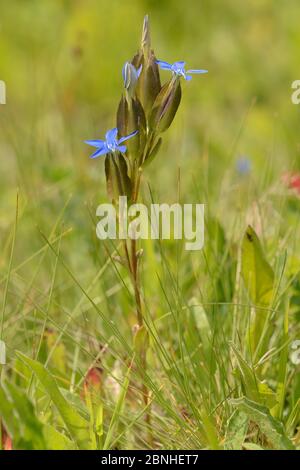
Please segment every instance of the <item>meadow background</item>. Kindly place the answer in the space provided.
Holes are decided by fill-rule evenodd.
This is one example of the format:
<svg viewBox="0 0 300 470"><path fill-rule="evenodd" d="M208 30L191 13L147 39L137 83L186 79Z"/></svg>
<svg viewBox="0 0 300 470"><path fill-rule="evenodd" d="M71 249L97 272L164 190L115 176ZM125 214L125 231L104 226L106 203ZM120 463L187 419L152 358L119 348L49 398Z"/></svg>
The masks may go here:
<svg viewBox="0 0 300 470"><path fill-rule="evenodd" d="M300 170L299 106L291 104L291 83L299 78L300 6L298 0L254 0L246 3L233 0L151 0L120 1L88 0L12 0L0 3L0 79L7 83L7 104L0 107L0 253L1 337L7 345L7 365L1 368L2 387L0 396L14 405L14 419L9 420L9 405L0 404L0 416L15 448L59 448L78 445L60 410L46 393L36 373L26 366L16 350L46 365L64 397L91 424L90 441L95 448L287 448L299 445L299 365L290 360L291 342L299 338L300 268L299 224L300 204L298 192L287 187L283 176ZM152 424L146 423L138 384L138 365L126 376L133 352L132 329L135 323L134 304L130 283L124 272L107 253L114 248L100 242L95 235L95 210L99 203L107 201L103 160L89 160L90 150L82 141L102 137L107 129L115 126L115 114L122 90L122 65L133 56L139 45L143 16L149 13L153 45L157 58L168 61L185 60L190 68L207 68L210 73L183 84L183 101L171 128L164 138L161 152L143 176L143 197L148 203L152 196L158 202L200 202L206 204L206 248L200 252L186 252L180 242L145 242L142 268L144 301L150 335L149 366L144 380L152 394ZM277 290L268 322L266 355L253 361L246 340L251 304L240 274L240 244L248 224L252 225L261 240L265 256L275 272ZM250 168L243 175L237 162L247 159ZM85 399L84 382L92 389L90 401Z"/></svg>

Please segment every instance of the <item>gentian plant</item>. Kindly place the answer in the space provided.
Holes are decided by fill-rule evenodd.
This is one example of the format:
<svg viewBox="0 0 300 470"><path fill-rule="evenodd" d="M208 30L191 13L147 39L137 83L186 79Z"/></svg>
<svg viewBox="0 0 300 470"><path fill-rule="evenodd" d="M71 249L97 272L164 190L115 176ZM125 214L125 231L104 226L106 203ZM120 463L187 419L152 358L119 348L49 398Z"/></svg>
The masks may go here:
<svg viewBox="0 0 300 470"><path fill-rule="evenodd" d="M185 62L179 61L172 64L157 60L151 47L148 15L144 20L141 45L136 55L124 65L122 72L124 88L117 112L116 127L108 131L104 140L87 140L86 143L96 148L91 158L105 156L105 169L108 194L113 204L118 206L119 196L127 196L129 204L138 202L141 179L144 169L158 153L162 140L161 136L171 125L180 105L182 93L180 79L191 80L191 74L204 74L206 70L185 70ZM134 291L136 307L137 326L134 330L134 344L139 345L137 349L142 372L146 374L146 359L148 343L143 307L142 294L140 284L139 266L141 253L137 246L137 240L123 240L124 254L120 261L125 264L130 274ZM146 418L150 425L149 396L147 389L143 384L142 391L145 405L148 411ZM159 68L173 72L171 78L162 86L160 77Z"/></svg>

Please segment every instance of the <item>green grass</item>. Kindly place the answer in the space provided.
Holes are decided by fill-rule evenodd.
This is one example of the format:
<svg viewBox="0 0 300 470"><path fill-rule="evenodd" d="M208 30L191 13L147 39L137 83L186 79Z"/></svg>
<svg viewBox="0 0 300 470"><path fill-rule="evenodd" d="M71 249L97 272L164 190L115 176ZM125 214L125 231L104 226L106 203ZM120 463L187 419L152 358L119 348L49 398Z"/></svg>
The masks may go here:
<svg viewBox="0 0 300 470"><path fill-rule="evenodd" d="M297 0L288 2L254 1L248 6L232 1L192 1L188 10L179 1L133 1L129 16L125 2L88 0L84 2L27 1L25 6L14 0L1 7L0 32L1 78L7 84L7 105L0 107L0 250L0 331L7 348L7 365L1 367L0 417L16 448L171 449L286 449L300 447L299 414L300 385L299 368L291 359L292 342L300 338L300 294L299 197L283 185L281 178L285 171L299 170L299 107L290 104L291 84L298 76L299 6ZM199 252L184 251L184 241L144 241L141 265L142 294L146 329L149 336L146 371L139 356L145 337L134 340L133 332L136 321L134 293L126 269L116 261L120 246L99 241L95 233L97 205L107 201L103 161L91 161L82 140L99 137L114 124L114 111L119 101L122 65L136 51L143 14L150 13L156 54L161 60L186 59L191 68L209 68L209 74L184 85L182 105L157 157L142 178L142 201L204 203L206 212L205 248ZM257 231L261 245L257 252L245 247L244 234L249 224ZM252 165L249 176L239 176L235 164L240 155L247 155ZM251 285L256 266L259 287L267 285L268 299L261 297ZM97 367L100 383L85 382L89 369ZM150 404L144 404L142 384L150 391Z"/></svg>

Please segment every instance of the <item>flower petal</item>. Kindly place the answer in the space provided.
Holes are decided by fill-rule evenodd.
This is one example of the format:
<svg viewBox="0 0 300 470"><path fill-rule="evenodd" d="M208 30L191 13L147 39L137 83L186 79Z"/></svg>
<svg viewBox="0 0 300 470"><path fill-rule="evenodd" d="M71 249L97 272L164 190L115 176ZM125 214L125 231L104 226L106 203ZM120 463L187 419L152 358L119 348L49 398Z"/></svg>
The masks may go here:
<svg viewBox="0 0 300 470"><path fill-rule="evenodd" d="M185 75L185 77L184 77L186 81L190 81L192 78L192 76L190 75Z"/></svg>
<svg viewBox="0 0 300 470"><path fill-rule="evenodd" d="M175 67L184 68L185 64L185 62L183 61L178 61L173 63L173 67Z"/></svg>
<svg viewBox="0 0 300 470"><path fill-rule="evenodd" d="M105 143L103 140L85 140L87 141L83 141L87 144L94 147L98 148L102 148Z"/></svg>
<svg viewBox="0 0 300 470"><path fill-rule="evenodd" d="M122 153L125 153L127 149L126 145L119 145L115 148Z"/></svg>
<svg viewBox="0 0 300 470"><path fill-rule="evenodd" d="M106 145L104 147L97 150L89 157L92 158L96 158L103 155L107 154L109 151L109 150Z"/></svg>
<svg viewBox="0 0 300 470"><path fill-rule="evenodd" d="M172 70L172 64L169 63L164 61L158 60L156 60L156 64L158 64L159 65L161 69L168 70Z"/></svg>
<svg viewBox="0 0 300 470"><path fill-rule="evenodd" d="M188 70L187 73L198 74L203 74L208 73L208 70L200 69L190 69L192 70Z"/></svg>
<svg viewBox="0 0 300 470"><path fill-rule="evenodd" d="M106 142L109 144L113 144L116 140L117 135L118 133L118 129L116 128L114 128L107 131L105 136L106 138Z"/></svg>
<svg viewBox="0 0 300 470"><path fill-rule="evenodd" d="M122 137L118 140L118 144L120 144L134 136L140 131L137 130L133 132L126 136Z"/></svg>

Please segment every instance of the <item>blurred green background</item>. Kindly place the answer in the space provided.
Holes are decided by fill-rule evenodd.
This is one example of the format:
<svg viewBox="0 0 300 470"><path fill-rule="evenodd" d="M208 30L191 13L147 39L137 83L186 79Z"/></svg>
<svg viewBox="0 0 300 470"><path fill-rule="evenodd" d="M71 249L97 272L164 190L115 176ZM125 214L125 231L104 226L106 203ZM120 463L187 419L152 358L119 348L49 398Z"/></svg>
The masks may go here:
<svg viewBox="0 0 300 470"><path fill-rule="evenodd" d="M153 47L158 58L171 62L184 59L190 68L208 68L209 75L195 76L191 82L185 83L182 104L170 131L165 136L161 152L147 172L145 178L151 185L158 201L174 201L177 197L178 167L181 171L181 195L184 200L202 202L226 224L230 216L224 205L233 209L232 202L238 205L236 187L239 177L236 173L236 162L242 155L250 159L252 188L258 192L271 184L276 185L284 171L299 166L300 143L299 132L300 107L291 104L291 83L299 77L300 5L298 0L254 0L247 2L232 0L162 0L109 1L95 0L12 0L0 4L0 78L7 83L7 104L0 107L0 233L2 250L0 266L3 274L7 273L13 222L15 217L16 194L19 187L19 220L14 260L15 266L28 259L44 245L39 230L49 235L64 208L63 230L73 229L63 246L65 259L83 282L88 286L92 266L101 264L107 255L95 237L93 218L97 204L106 200L103 160L89 160L90 148L83 143L84 139L102 138L106 130L115 125L115 113L122 90L121 68L131 58L139 46L143 17L147 12L150 17ZM44 261L38 267L31 263L27 264L12 281L10 290L11 312L17 299L25 299L37 268L39 289L48 289L49 283L49 264ZM73 305L75 294L66 281L56 286L66 304ZM238 234L246 221L244 215ZM103 289L110 287L103 282ZM168 73L161 73L167 79Z"/></svg>
<svg viewBox="0 0 300 470"><path fill-rule="evenodd" d="M0 78L7 83L7 105L0 108L1 124L1 205L4 211L15 192L16 185L24 188L29 199L38 195L36 202L54 189L56 182L63 180L65 190L77 191L78 178L92 190L104 184L100 161L91 162L86 158L89 152L83 143L84 138L101 138L106 129L114 125L116 108L122 87L121 68L138 47L144 13L149 13L152 29L152 41L157 57L171 62L183 58L191 68L209 68L209 75L195 78L185 86L183 105L174 125L164 141L163 154L155 164L158 174L172 175L170 168L180 165L187 174L198 172L205 147L208 152L210 170L216 178L229 168L234 158L241 154L249 156L259 170L271 156L273 166L280 171L299 159L299 108L291 103L291 82L299 77L300 6L298 0L254 0L250 2L238 2L234 0L192 0L183 3L176 0L150 1L140 0L124 2L116 0L13 0L1 3L0 32Z"/></svg>

